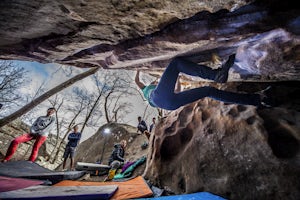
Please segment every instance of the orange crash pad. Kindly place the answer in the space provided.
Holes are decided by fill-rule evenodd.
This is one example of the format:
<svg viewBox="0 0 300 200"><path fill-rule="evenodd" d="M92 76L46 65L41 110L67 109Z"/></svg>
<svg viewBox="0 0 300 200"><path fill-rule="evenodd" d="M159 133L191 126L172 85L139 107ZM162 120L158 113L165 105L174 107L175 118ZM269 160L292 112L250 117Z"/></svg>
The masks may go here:
<svg viewBox="0 0 300 200"><path fill-rule="evenodd" d="M135 178L124 182L93 182L77 181L73 181L65 180L58 183L53 186L96 186L113 185L117 185L118 189L115 193L110 199L120 200L124 199L139 198L152 196L153 193L142 176L139 176Z"/></svg>

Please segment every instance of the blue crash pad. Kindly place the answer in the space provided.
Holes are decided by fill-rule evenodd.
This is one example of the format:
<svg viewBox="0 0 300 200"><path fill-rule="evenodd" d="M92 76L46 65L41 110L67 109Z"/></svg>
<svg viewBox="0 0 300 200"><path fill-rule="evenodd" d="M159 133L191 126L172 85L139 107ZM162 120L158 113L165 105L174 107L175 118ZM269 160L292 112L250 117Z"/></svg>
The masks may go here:
<svg viewBox="0 0 300 200"><path fill-rule="evenodd" d="M200 193L185 194L181 195L165 196L149 198L141 198L137 200L227 200L219 196L212 194L208 192L198 192Z"/></svg>

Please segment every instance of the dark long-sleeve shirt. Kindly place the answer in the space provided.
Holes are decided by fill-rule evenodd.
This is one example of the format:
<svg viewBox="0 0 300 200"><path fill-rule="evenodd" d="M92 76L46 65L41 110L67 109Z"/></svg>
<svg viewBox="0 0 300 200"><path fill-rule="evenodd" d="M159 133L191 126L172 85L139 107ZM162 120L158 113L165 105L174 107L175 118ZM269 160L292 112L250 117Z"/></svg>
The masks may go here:
<svg viewBox="0 0 300 200"><path fill-rule="evenodd" d="M69 140L67 146L73 147L77 147L78 144L81 138L81 133L79 132L77 133L73 132L69 134L68 139Z"/></svg>
<svg viewBox="0 0 300 200"><path fill-rule="evenodd" d="M114 149L109 159L109 160L108 164L110 165L114 160L118 160L119 161L124 162L124 152L125 154L123 147L122 148L121 144L115 144L114 147Z"/></svg>
<svg viewBox="0 0 300 200"><path fill-rule="evenodd" d="M148 130L147 125L144 120L141 120L141 123L140 121L137 127L139 132L140 130L142 133L147 130Z"/></svg>
<svg viewBox="0 0 300 200"><path fill-rule="evenodd" d="M152 132L152 131L155 126L155 124L154 123L150 125L150 127L149 131Z"/></svg>

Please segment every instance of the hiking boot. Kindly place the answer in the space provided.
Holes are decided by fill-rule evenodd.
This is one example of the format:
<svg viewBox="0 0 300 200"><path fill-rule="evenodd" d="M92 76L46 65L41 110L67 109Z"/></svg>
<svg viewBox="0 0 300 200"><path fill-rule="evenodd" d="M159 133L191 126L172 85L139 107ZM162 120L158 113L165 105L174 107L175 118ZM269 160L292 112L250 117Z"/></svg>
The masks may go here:
<svg viewBox="0 0 300 200"><path fill-rule="evenodd" d="M234 54L230 55L228 59L225 63L226 64L223 64L221 69L219 69L215 77L214 81L219 83L223 83L227 82L228 78L228 74L229 70L233 65L235 60L235 55L237 54Z"/></svg>

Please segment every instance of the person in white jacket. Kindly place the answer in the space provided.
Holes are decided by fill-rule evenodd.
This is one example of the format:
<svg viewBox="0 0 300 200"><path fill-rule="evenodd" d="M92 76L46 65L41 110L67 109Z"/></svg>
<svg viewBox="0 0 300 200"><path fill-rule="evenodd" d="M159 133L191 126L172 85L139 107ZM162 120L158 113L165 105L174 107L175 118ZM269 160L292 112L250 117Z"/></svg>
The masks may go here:
<svg viewBox="0 0 300 200"><path fill-rule="evenodd" d="M38 117L31 127L29 133L26 133L20 136L15 138L11 143L8 149L5 157L3 161L4 162L5 162L9 161L17 149L18 145L25 142L35 139L35 142L33 146L31 156L30 154L29 161L30 161L34 162L38 154L39 149L41 146L46 140L48 136L49 132L53 127L56 121L54 116L52 115L56 112L55 108L48 108L46 116L42 116Z"/></svg>

